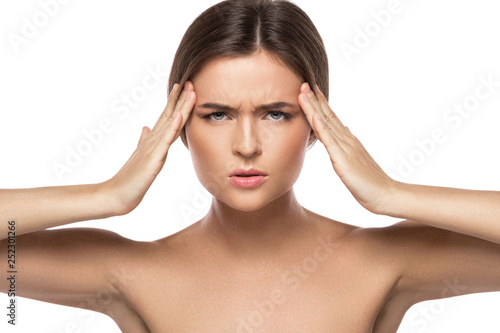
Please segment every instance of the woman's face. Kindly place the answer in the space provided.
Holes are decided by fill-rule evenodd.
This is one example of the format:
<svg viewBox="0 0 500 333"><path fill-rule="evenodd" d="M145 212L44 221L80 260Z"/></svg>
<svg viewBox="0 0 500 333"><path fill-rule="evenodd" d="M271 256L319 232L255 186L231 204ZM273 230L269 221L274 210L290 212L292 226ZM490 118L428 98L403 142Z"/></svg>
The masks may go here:
<svg viewBox="0 0 500 333"><path fill-rule="evenodd" d="M193 81L197 101L186 124L186 137L196 173L203 186L215 197L235 209L246 211L257 210L290 190L300 174L308 144L312 134L310 126L298 103L298 97L303 80L288 68L269 57L267 53L261 52L249 57L218 58L205 65ZM242 188L239 184L247 182L249 178L230 175L238 169L258 169L267 175L255 179L265 180L259 185Z"/></svg>

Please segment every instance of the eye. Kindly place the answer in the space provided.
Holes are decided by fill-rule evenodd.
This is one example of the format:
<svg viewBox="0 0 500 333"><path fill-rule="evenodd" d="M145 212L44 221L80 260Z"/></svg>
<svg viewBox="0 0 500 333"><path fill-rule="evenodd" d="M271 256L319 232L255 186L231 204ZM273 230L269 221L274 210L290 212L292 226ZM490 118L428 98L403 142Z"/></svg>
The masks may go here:
<svg viewBox="0 0 500 333"><path fill-rule="evenodd" d="M267 118L275 122L280 122L285 121L291 118L292 116L291 114L281 111L271 111L265 116L271 116L271 118ZM226 113L222 112L214 112L210 114L208 114L203 116L203 118L216 122L219 122L223 121L225 116L227 116Z"/></svg>
<svg viewBox="0 0 500 333"><path fill-rule="evenodd" d="M217 121L221 121L223 120L222 117L226 115L224 112L216 112L203 116L203 118L209 118L207 119Z"/></svg>
<svg viewBox="0 0 500 333"><path fill-rule="evenodd" d="M272 111L268 113L268 117L270 115L272 120L275 121L280 121L282 120L285 121L292 117L291 116L290 114L282 111Z"/></svg>

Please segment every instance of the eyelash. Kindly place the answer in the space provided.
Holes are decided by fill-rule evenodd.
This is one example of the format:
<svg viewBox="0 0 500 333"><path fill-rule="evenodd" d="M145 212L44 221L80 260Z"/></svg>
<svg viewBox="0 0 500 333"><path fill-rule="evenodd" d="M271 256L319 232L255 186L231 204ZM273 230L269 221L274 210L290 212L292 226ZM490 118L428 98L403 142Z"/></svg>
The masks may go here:
<svg viewBox="0 0 500 333"><path fill-rule="evenodd" d="M273 110L275 111L270 111L267 115L271 114L272 113L278 113L284 117L285 118L283 118L279 120L272 120L270 121L277 122L288 121L292 116L291 114L278 110ZM224 112L214 112L203 116L203 118L205 118L210 121L217 122L221 122L224 120L216 120L212 118L212 115L218 114L222 114L226 115L226 113Z"/></svg>

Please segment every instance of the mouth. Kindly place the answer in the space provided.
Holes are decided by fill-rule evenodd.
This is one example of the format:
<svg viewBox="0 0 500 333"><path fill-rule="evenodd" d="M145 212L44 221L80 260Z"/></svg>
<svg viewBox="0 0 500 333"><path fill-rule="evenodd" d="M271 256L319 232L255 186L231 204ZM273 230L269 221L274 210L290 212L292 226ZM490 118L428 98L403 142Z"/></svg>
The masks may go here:
<svg viewBox="0 0 500 333"><path fill-rule="evenodd" d="M241 188L251 188L256 187L262 184L267 180L267 176L257 175L246 175L242 176L238 175L234 175L234 176L229 177L230 183L235 186Z"/></svg>
<svg viewBox="0 0 500 333"><path fill-rule="evenodd" d="M235 186L242 188L250 188L258 186L265 182L267 179L267 173L251 168L247 170L243 169L239 169L230 174L229 177L230 182Z"/></svg>
<svg viewBox="0 0 500 333"><path fill-rule="evenodd" d="M231 177L235 176L240 177L248 177L263 176L267 176L267 173L266 173L262 171L251 168L249 169L245 169L241 168L232 172L229 176Z"/></svg>

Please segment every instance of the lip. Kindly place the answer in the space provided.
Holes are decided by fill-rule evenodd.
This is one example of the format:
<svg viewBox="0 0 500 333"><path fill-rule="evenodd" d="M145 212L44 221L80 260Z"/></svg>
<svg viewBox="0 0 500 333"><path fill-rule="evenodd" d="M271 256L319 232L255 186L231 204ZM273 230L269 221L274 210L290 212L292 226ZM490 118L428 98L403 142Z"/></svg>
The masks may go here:
<svg viewBox="0 0 500 333"><path fill-rule="evenodd" d="M229 175L230 177L235 176L267 176L267 174L261 171L251 168L246 170L246 169L241 168L234 171Z"/></svg>
<svg viewBox="0 0 500 333"><path fill-rule="evenodd" d="M238 187L245 188L250 188L258 186L265 182L268 176L264 176L260 175L246 177L240 176L234 175L236 176L230 176L230 183Z"/></svg>
<svg viewBox="0 0 500 333"><path fill-rule="evenodd" d="M242 188L250 188L258 186L265 182L267 178L267 174L259 170L251 168L247 169L240 168L234 171L229 175L229 179L231 183L235 186Z"/></svg>

